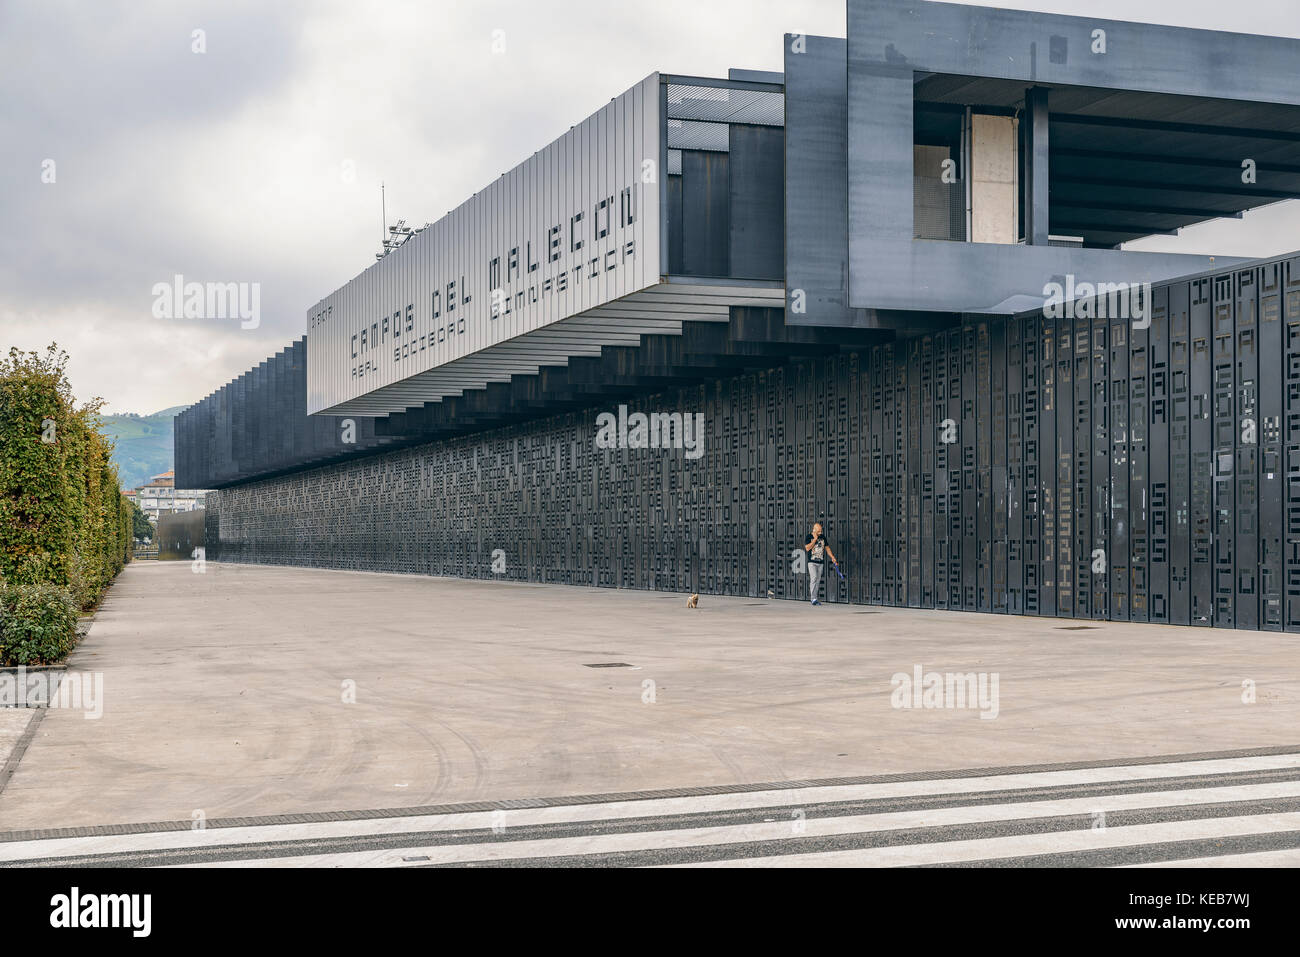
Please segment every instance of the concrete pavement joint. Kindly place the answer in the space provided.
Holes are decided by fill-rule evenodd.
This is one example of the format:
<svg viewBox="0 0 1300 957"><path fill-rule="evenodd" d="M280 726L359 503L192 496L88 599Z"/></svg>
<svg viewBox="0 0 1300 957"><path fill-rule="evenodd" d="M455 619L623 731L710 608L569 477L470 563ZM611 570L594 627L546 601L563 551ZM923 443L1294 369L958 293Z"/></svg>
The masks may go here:
<svg viewBox="0 0 1300 957"><path fill-rule="evenodd" d="M23 733L19 738L0 772L0 795L2 793L16 771L21 760L35 734L36 730L43 718L46 708L34 708L32 717Z"/></svg>

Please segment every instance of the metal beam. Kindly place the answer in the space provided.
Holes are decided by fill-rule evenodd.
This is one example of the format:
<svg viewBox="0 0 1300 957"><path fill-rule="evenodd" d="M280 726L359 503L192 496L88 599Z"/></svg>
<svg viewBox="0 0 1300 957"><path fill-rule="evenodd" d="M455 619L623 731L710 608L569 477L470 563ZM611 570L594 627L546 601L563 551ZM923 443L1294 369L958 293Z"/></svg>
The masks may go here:
<svg viewBox="0 0 1300 957"><path fill-rule="evenodd" d="M784 92L784 84L780 83L714 78L689 75L681 75L661 74L661 84L667 84L748 91Z"/></svg>
<svg viewBox="0 0 1300 957"><path fill-rule="evenodd" d="M1227 136L1241 138L1276 140L1288 142L1300 142L1300 132L1270 130L1250 128L1114 117L1107 117L1079 114L1051 114L1049 118L1052 123L1132 129L1160 132L1186 133L1202 136Z"/></svg>
<svg viewBox="0 0 1300 957"><path fill-rule="evenodd" d="M1300 198L1300 190L1275 190L1254 186L1220 186L1186 183L1171 183L1166 181L1125 179L1100 176L1057 176L1053 182L1063 184L1101 186L1116 188L1139 189L1249 197L1268 199L1289 199Z"/></svg>
<svg viewBox="0 0 1300 957"><path fill-rule="evenodd" d="M1199 219L1222 218L1243 218L1242 211L1226 211L1189 207L1163 206L1147 204L1119 203L1062 199L1058 199L1053 204L1055 209L1079 209L1142 213L1154 215L1163 215L1185 217Z"/></svg>
<svg viewBox="0 0 1300 957"><path fill-rule="evenodd" d="M1242 168L1241 159L1204 157L1181 157L1164 154L1158 154L1066 147L1060 147L1052 149L1053 155L1060 157L1064 156L1091 159L1100 159L1113 161L1190 166L1209 168L1221 168L1238 170ZM1288 174L1300 174L1300 165L1295 165L1267 162L1259 165L1259 170Z"/></svg>
<svg viewBox="0 0 1300 957"><path fill-rule="evenodd" d="M1016 116L1021 112L1013 107L975 103L951 103L935 101L915 101L913 105L915 110L922 112L952 114L964 114L968 107L977 113L988 115Z"/></svg>
<svg viewBox="0 0 1300 957"><path fill-rule="evenodd" d="M1094 233L1152 235L1178 235L1179 228L1168 229L1128 224L1096 223L1081 223L1068 221L1053 221L1054 230L1066 230L1090 232Z"/></svg>

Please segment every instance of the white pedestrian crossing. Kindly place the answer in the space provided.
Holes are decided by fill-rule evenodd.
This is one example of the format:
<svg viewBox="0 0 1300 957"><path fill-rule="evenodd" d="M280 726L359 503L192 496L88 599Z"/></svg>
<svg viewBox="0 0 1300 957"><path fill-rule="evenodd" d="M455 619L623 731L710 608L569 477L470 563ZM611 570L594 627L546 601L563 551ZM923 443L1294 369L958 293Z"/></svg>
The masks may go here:
<svg viewBox="0 0 1300 957"><path fill-rule="evenodd" d="M493 809L340 813L327 820L216 823L199 831L180 825L91 829L78 835L0 834L0 866L84 864L194 867L617 866L877 867L954 865L1209 866L1293 866L1300 857L1300 756L1300 752L1059 769L1007 769L998 773L950 772L899 780L769 786L676 796L651 795L504 803Z"/></svg>

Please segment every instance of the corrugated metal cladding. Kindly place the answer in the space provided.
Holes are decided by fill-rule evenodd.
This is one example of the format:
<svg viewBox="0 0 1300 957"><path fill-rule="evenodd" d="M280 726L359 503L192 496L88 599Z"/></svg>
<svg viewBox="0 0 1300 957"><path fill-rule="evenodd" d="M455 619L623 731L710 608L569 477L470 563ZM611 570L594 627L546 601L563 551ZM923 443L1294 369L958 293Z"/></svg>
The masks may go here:
<svg viewBox="0 0 1300 957"><path fill-rule="evenodd" d="M594 448L595 417L617 401L529 423L300 472L209 494L207 514L208 558L492 578L492 550L505 550L507 579L757 596L806 597L806 577L791 570L790 557L813 520L823 520L847 578L829 581L831 601L1300 632L1300 257L1168 283L1154 290L1150 328L1110 319L1024 317L976 321L934 334L631 400L632 410L699 412L704 415L703 452L694 462L678 451L615 452Z"/></svg>
<svg viewBox="0 0 1300 957"><path fill-rule="evenodd" d="M635 86L314 306L308 313L308 412L315 413L489 348L658 283L660 274L659 247L660 78L654 73ZM653 177L642 177L646 160L655 163ZM493 289L503 293L494 303Z"/></svg>
<svg viewBox="0 0 1300 957"><path fill-rule="evenodd" d="M209 489L380 448L391 440L376 437L374 419L359 417L308 416L305 408L307 351L304 337L177 415L174 421L175 473L179 488Z"/></svg>

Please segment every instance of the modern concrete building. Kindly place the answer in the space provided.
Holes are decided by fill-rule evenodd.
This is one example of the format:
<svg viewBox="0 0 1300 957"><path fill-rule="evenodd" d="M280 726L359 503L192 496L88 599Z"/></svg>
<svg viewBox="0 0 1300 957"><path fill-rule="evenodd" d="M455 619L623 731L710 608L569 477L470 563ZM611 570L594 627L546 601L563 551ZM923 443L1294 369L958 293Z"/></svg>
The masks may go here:
<svg viewBox="0 0 1300 957"><path fill-rule="evenodd" d="M726 79L653 74L308 309L305 337L177 417L175 462L182 483L207 488L206 558L778 597L804 597L801 546L813 520L824 521L845 575L827 584L829 600L1300 631L1300 254L1262 261L1132 251L1123 244L1300 195L1300 40L905 0L848 0L848 38L786 35L783 74L733 70Z"/></svg>

